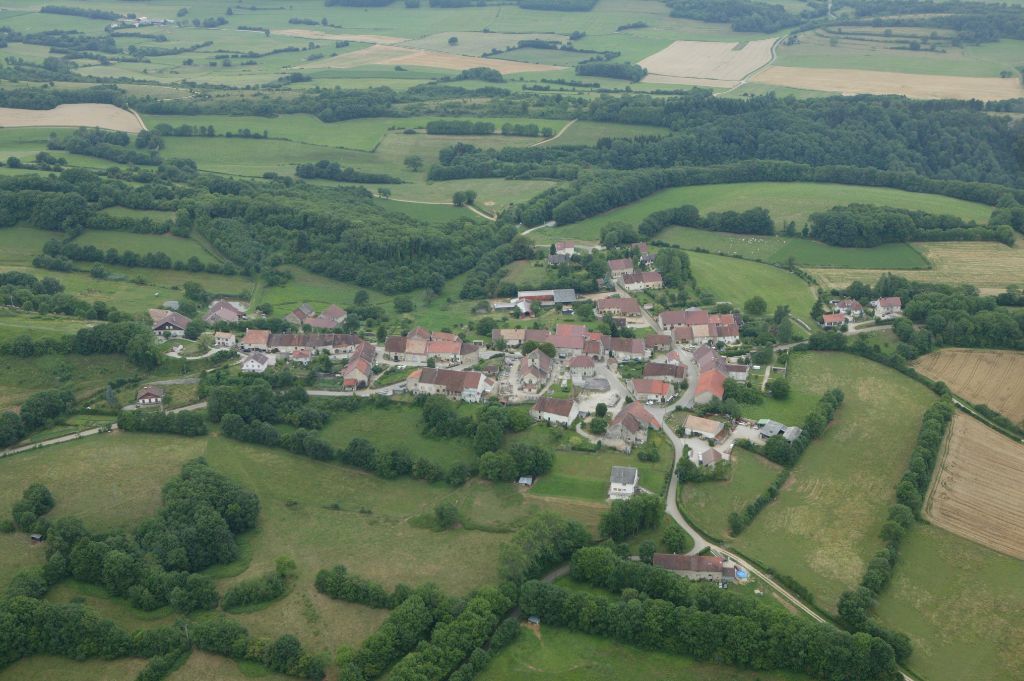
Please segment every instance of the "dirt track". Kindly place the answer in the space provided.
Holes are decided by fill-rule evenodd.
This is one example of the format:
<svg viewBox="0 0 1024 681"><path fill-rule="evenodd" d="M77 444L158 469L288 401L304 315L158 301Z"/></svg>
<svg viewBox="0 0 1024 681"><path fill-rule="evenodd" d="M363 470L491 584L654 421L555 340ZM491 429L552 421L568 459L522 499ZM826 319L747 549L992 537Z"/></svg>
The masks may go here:
<svg viewBox="0 0 1024 681"><path fill-rule="evenodd" d="M927 75L865 70L771 66L753 77L750 81L794 88L852 94L904 95L919 99L963 99L1000 100L1024 97L1024 89L1017 78L992 78Z"/></svg>
<svg viewBox="0 0 1024 681"><path fill-rule="evenodd" d="M956 349L950 348L927 354L915 363L915 368L930 379L944 381L953 392L976 404L983 404L1001 413L1016 422L1024 421L1024 353L1009 351Z"/></svg>
<svg viewBox="0 0 1024 681"><path fill-rule="evenodd" d="M494 69L505 75L516 73L561 70L565 67L497 59L483 58L378 44L361 50L341 54L335 57L306 64L297 68L335 68L342 69L370 65L395 65L418 66L459 71L476 67L486 67Z"/></svg>
<svg viewBox="0 0 1024 681"><path fill-rule="evenodd" d="M935 525L1001 553L1024 559L1024 475L1024 446L992 430L968 415L957 413L952 423L925 506L925 515Z"/></svg>
<svg viewBox="0 0 1024 681"><path fill-rule="evenodd" d="M37 110L0 108L0 127L97 127L113 130L135 133L145 129L137 115L130 111L108 104L64 104L49 110Z"/></svg>

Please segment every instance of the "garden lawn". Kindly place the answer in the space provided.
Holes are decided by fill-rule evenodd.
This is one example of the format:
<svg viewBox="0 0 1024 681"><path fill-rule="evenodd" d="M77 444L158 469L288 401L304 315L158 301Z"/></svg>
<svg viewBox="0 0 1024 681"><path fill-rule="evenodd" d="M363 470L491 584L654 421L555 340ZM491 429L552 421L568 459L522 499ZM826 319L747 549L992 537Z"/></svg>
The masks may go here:
<svg viewBox="0 0 1024 681"><path fill-rule="evenodd" d="M810 286L796 275L777 267L749 261L701 253L689 253L692 272L699 288L714 294L716 302L728 301L740 308L746 300L756 295L763 297L767 301L769 311L773 311L777 306L788 305L791 313L809 323L809 313L814 302L814 296Z"/></svg>
<svg viewBox="0 0 1024 681"><path fill-rule="evenodd" d="M889 587L880 598L875 612L882 623L910 636L915 649L907 665L911 671L930 681L959 681L963 679L1024 679L1024 562L999 554L933 526L920 523L909 531L900 549L900 558Z"/></svg>
<svg viewBox="0 0 1024 681"><path fill-rule="evenodd" d="M678 500L680 509L703 531L721 539L728 538L728 515L734 511L738 512L765 491L781 471L781 467L754 453L735 447L732 451L733 468L730 480L698 483L686 483L677 487L679 494Z"/></svg>
<svg viewBox="0 0 1024 681"><path fill-rule="evenodd" d="M810 445L777 499L765 508L733 545L749 556L779 572L795 578L813 592L819 606L832 611L841 592L858 584L868 560L883 545L878 535L915 442L923 411L935 398L926 388L889 368L849 354L809 352L794 355L790 363L790 381L795 391L818 395L833 387L842 388L846 399L823 437Z"/></svg>
<svg viewBox="0 0 1024 681"><path fill-rule="evenodd" d="M322 432L322 437L336 447L343 448L354 438L363 438L370 441L379 451L404 450L414 458L424 457L439 465L446 470L456 463L472 464L476 461L471 438L437 439L427 437L422 434L422 411L418 407L395 404L386 409L364 408L354 412L339 412ZM473 406L459 402L458 409L460 416L467 416L475 411Z"/></svg>
<svg viewBox="0 0 1024 681"><path fill-rule="evenodd" d="M636 648L607 639L542 624L538 632L525 628L515 642L498 654L477 678L481 681L518 681L524 678L566 681L590 681L594 679L614 679L618 681L648 681L652 679L671 679L675 681L796 681L807 677L779 672L749 671L697 661L691 658Z"/></svg>

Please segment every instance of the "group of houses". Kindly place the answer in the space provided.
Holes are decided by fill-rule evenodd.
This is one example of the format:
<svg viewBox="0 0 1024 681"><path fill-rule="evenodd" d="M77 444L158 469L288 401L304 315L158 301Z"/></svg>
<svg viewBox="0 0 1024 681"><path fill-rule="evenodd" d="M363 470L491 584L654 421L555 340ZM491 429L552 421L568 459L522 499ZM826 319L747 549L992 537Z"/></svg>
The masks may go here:
<svg viewBox="0 0 1024 681"><path fill-rule="evenodd" d="M725 381L729 379L744 382L748 379L750 367L746 365L730 363L717 349L704 345L696 349L693 354L699 373L695 390L694 402L698 404L706 404L714 398L724 399Z"/></svg>
<svg viewBox="0 0 1024 681"><path fill-rule="evenodd" d="M833 300L829 302L832 312L823 313L821 327L826 328L839 328L847 324L852 323L864 318L865 314L864 308L860 302L854 299ZM870 302L876 320L886 320L895 318L902 314L902 301L900 297L882 297Z"/></svg>
<svg viewBox="0 0 1024 681"><path fill-rule="evenodd" d="M632 292L653 289L660 289L664 286L662 274L649 268L653 267L654 258L646 243L636 243L631 245L631 249L639 254L639 268L632 258L609 259L608 265L613 279L619 281L624 289Z"/></svg>
<svg viewBox="0 0 1024 681"><path fill-rule="evenodd" d="M479 362L479 345L465 342L453 333L431 331L422 327L418 327L404 336L390 336L385 340L384 351L385 358L390 361L411 364L427 364L432 358L435 363L445 363L453 365Z"/></svg>
<svg viewBox="0 0 1024 681"><path fill-rule="evenodd" d="M606 433L609 439L621 441L625 446L626 451L630 451L633 447L646 443L650 429L661 430L661 423L641 402L633 401L625 405L610 421ZM534 419L551 424L569 427L580 416L579 405L572 399L548 397L541 397L531 407L530 414Z"/></svg>
<svg viewBox="0 0 1024 681"><path fill-rule="evenodd" d="M218 299L211 302L206 313L203 318L203 321L212 325L222 322L231 324L239 322L247 319L248 306L240 301L236 301L223 299Z"/></svg>
<svg viewBox="0 0 1024 681"><path fill-rule="evenodd" d="M304 303L284 317L285 321L300 328L305 328L326 330L335 329L343 324L348 315L347 311L333 304L329 306L322 312L317 314L309 303Z"/></svg>
<svg viewBox="0 0 1024 681"><path fill-rule="evenodd" d="M693 307L683 310L673 310L660 312L658 322L663 330L670 331L675 342L691 346L722 343L729 345L739 342L742 319L738 313L710 313L700 308Z"/></svg>
<svg viewBox="0 0 1024 681"><path fill-rule="evenodd" d="M332 356L347 357L351 355L359 344L363 342L359 336L352 334L330 333L276 333L263 329L247 329L239 344L242 350L248 352L258 351L266 353L293 354L297 352L301 355L312 354L323 352Z"/></svg>
<svg viewBox="0 0 1024 681"><path fill-rule="evenodd" d="M567 359L578 356L586 356L596 361L602 361L610 357L618 361L641 361L647 358L651 351L643 339L616 337L588 330L585 325L569 324L558 324L554 333L544 329L492 329L492 343L503 343L505 347L516 348L527 342L550 343L555 349L560 358Z"/></svg>
<svg viewBox="0 0 1024 681"><path fill-rule="evenodd" d="M423 367L410 374L406 383L408 390L414 394L437 395L442 395L451 399L460 400L468 402L479 402L495 389L495 380L478 371L464 371Z"/></svg>
<svg viewBox="0 0 1024 681"><path fill-rule="evenodd" d="M518 310L520 317L532 316L533 312L533 304L536 303L544 307L560 306L563 313L572 314L574 305L578 299L574 289L547 289L543 290L529 290L517 291L517 296L506 302L492 302L492 310L511 312Z"/></svg>

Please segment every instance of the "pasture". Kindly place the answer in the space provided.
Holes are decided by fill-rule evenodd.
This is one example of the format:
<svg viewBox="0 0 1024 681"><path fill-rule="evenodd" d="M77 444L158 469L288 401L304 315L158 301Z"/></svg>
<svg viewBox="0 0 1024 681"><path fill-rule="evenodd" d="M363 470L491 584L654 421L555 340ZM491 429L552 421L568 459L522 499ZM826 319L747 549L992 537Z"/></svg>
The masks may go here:
<svg viewBox="0 0 1024 681"><path fill-rule="evenodd" d="M45 355L27 358L0 355L0 411L14 408L34 393L49 389L68 388L80 399L105 387L109 382L118 378L130 378L139 374L139 370L129 364L124 355ZM73 319L65 329L70 332Z"/></svg>
<svg viewBox="0 0 1024 681"><path fill-rule="evenodd" d="M81 328L91 326L96 322L62 316L21 312L9 309L0 309L0 342L6 341L21 335L28 334L35 340L40 340L44 338L55 338L74 333Z"/></svg>
<svg viewBox="0 0 1024 681"><path fill-rule="evenodd" d="M798 231L805 225L811 213L850 203L863 203L955 215L964 219L987 223L992 207L942 196L884 188L824 183L792 182L751 182L692 186L666 189L638 201L577 223L561 226L552 230L545 229L532 233L534 239L572 238L594 240L600 239L601 227L611 222L625 222L637 225L651 213L688 204L697 206L702 213L732 210L739 211L760 206L768 210L778 230L786 223L795 221Z"/></svg>
<svg viewBox="0 0 1024 681"><path fill-rule="evenodd" d="M0 127L10 128L21 127L99 127L112 130L135 133L145 129L140 119L134 113L109 104L62 104L50 110L40 110L0 108Z"/></svg>
<svg viewBox="0 0 1024 681"><path fill-rule="evenodd" d="M914 364L915 369L929 378L944 382L953 392L975 404L983 404L1001 413L1016 422L1024 422L1024 353L1010 351L945 348L919 358Z"/></svg>
<svg viewBox="0 0 1024 681"><path fill-rule="evenodd" d="M0 229L0 266L28 266L36 255L40 255L46 242L57 237L59 233L44 230L25 227L12 227Z"/></svg>
<svg viewBox="0 0 1024 681"><path fill-rule="evenodd" d="M941 283L968 284L977 287L983 295L993 295L1005 291L1007 286L1021 283L1021 273L1024 269L1024 249L1017 245L1012 247L992 242L927 242L912 244L933 265L929 270L908 270L892 269L892 273L913 280L931 283ZM873 283L878 280L878 271L855 269L824 269L810 268L809 272L826 288L844 288L854 281Z"/></svg>
<svg viewBox="0 0 1024 681"><path fill-rule="evenodd" d="M412 49L391 45L374 44L363 49L320 60L303 65L297 68L325 68L344 69L372 65L401 66L414 66L456 71L482 67L491 68L505 75L545 71L557 71L565 68L561 66L530 63L494 58L486 58L419 49Z"/></svg>
<svg viewBox="0 0 1024 681"><path fill-rule="evenodd" d="M117 231L96 231L85 231L73 241L80 245L91 245L105 251L112 248L122 252L130 250L141 255L150 252L162 252L168 255L172 261L187 261L194 256L204 263L219 262L219 259L215 257L198 242L192 239L179 237L168 234L159 235L151 234L139 234ZM183 280L187 280L188 273L178 273Z"/></svg>
<svg viewBox="0 0 1024 681"><path fill-rule="evenodd" d="M1024 499L1020 492L1024 485L1024 445L989 428L969 415L958 412L952 422L924 508L925 515L934 525L999 552L1018 558L1024 558Z"/></svg>
<svg viewBox="0 0 1024 681"><path fill-rule="evenodd" d="M690 658L631 647L611 640L542 624L538 632L525 627L515 642L499 653L477 677L482 681L517 681L524 678L553 679L568 681L589 681L600 677L625 681L647 681L651 679L672 679L676 681L798 681L808 677L780 672L750 671L696 661Z"/></svg>
<svg viewBox="0 0 1024 681"><path fill-rule="evenodd" d="M760 295L767 301L769 310L774 310L776 306L788 305L792 314L807 321L814 299L811 287L796 275L774 266L722 256L691 252L689 256L692 271L700 290L712 294L715 302L727 301L739 306L754 295Z"/></svg>
<svg viewBox="0 0 1024 681"><path fill-rule="evenodd" d="M698 483L686 483L677 487L678 493L677 501L680 508L697 527L713 536L724 539L729 536L727 518L732 511L740 512L749 503L765 491L782 468L754 453L735 447L732 451L733 468L730 480Z"/></svg>
<svg viewBox="0 0 1024 681"><path fill-rule="evenodd" d="M961 681L965 679L1020 679L1024 673L1024 562L1002 555L925 523L919 523L908 533L901 546L900 557L890 585L880 598L875 611L881 623L909 635L915 649L907 665L912 672L930 681Z"/></svg>
<svg viewBox="0 0 1024 681"><path fill-rule="evenodd" d="M883 545L878 534L894 495L894 487L904 471L915 442L921 416L933 397L926 388L888 368L848 354L809 352L795 354L790 361L790 380L794 393L806 393L817 397L835 386L843 390L846 399L824 436L810 445L777 499L767 506L746 531L732 543L746 554L780 572L792 576L811 590L821 608L832 610L841 591L857 585L868 560Z"/></svg>

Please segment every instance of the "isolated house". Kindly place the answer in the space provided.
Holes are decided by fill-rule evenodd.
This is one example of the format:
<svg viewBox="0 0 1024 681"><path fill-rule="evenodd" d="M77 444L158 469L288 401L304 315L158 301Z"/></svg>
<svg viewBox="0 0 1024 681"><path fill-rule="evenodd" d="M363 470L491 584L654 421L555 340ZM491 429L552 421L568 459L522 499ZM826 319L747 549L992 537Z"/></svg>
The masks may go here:
<svg viewBox="0 0 1024 681"><path fill-rule="evenodd" d="M838 328L843 326L846 322L846 318L844 314L840 313L825 313L822 317L822 326L825 328Z"/></svg>
<svg viewBox="0 0 1024 681"><path fill-rule="evenodd" d="M578 406L574 400L548 397L541 397L531 408L530 413L535 419L568 427L577 417L579 413Z"/></svg>
<svg viewBox="0 0 1024 681"><path fill-rule="evenodd" d="M863 307L860 302L855 299L842 299L844 300L832 301L832 306L835 311L842 313L852 320L862 317L864 313Z"/></svg>
<svg viewBox="0 0 1024 681"><path fill-rule="evenodd" d="M136 397L136 403L141 406L156 405L161 404L165 393L164 389L159 386L145 386L138 390Z"/></svg>
<svg viewBox="0 0 1024 681"><path fill-rule="evenodd" d="M149 310L149 315L151 319L153 332L158 336L165 336L175 338L183 337L186 329L191 320L180 313L169 310L154 308Z"/></svg>
<svg viewBox="0 0 1024 681"><path fill-rule="evenodd" d="M611 471L608 497L613 500L620 499L627 499L633 496L639 483L639 473L637 468L620 466L613 466Z"/></svg>
<svg viewBox="0 0 1024 681"><path fill-rule="evenodd" d="M627 448L647 442L648 429L660 430L661 425L653 415L639 402L633 402L626 405L610 422L607 432L609 437L626 442Z"/></svg>

